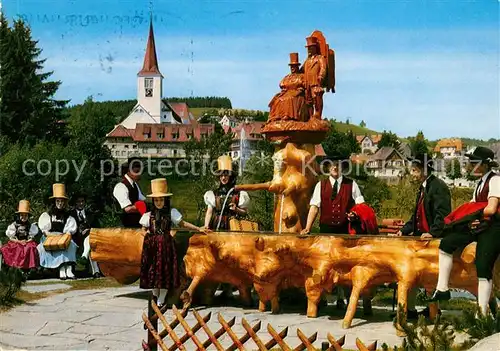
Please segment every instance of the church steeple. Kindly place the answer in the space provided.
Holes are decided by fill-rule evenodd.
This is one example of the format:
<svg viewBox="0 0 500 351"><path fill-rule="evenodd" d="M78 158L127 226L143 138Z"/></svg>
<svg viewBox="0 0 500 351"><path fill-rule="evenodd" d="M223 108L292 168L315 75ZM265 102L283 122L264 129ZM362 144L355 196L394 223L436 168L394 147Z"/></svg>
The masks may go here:
<svg viewBox="0 0 500 351"><path fill-rule="evenodd" d="M143 66L141 70L137 75L161 75L159 70L156 52L155 44L153 26L152 19L151 17L150 22L149 34L146 49L146 53L145 53Z"/></svg>

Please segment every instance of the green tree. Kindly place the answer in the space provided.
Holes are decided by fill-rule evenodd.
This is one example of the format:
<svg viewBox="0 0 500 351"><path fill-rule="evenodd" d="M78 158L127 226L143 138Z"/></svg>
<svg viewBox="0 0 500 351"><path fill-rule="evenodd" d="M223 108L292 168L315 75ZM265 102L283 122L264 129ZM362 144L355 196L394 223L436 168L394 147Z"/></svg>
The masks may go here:
<svg viewBox="0 0 500 351"><path fill-rule="evenodd" d="M400 142L398 136L390 131L386 131L384 130L383 134L382 132L381 138L377 145L379 150L383 147L390 147L397 148L400 146Z"/></svg>
<svg viewBox="0 0 500 351"><path fill-rule="evenodd" d="M454 179L458 179L462 177L462 172L460 160L456 158L454 158L450 160L447 160L445 166L445 170L447 177L454 180Z"/></svg>
<svg viewBox="0 0 500 351"><path fill-rule="evenodd" d="M322 143L323 148L327 157L332 157L344 159L349 159L352 154L361 152L360 146L356 139L355 135L351 131L344 133L337 130L332 123L329 131L326 138Z"/></svg>
<svg viewBox="0 0 500 351"><path fill-rule="evenodd" d="M362 120L359 125L360 127L365 128L366 126L366 122L365 124L364 120Z"/></svg>
<svg viewBox="0 0 500 351"><path fill-rule="evenodd" d="M0 133L14 143L19 142L34 145L37 141L50 139L55 140L61 137L60 120L64 119L63 108L67 102L53 99L61 83L61 81L48 81L53 72L43 72L45 59L39 59L42 51L38 46L38 42L32 39L31 30L22 20L16 20L11 28L5 17L1 14L0 23L0 77L0 112L2 117L0 121Z"/></svg>
<svg viewBox="0 0 500 351"><path fill-rule="evenodd" d="M416 136L416 137L411 139L410 144L411 149L414 156L416 155L427 154L429 153L429 143L427 139L425 139L425 137L422 131L419 131Z"/></svg>

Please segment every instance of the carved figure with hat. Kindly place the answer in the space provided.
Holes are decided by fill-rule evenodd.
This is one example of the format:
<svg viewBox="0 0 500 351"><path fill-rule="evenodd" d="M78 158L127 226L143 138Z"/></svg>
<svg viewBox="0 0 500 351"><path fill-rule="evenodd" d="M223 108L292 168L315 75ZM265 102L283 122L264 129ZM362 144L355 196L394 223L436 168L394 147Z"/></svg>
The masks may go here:
<svg viewBox="0 0 500 351"><path fill-rule="evenodd" d="M42 240L38 246L38 250L40 257L40 265L45 268L51 269L55 269L59 268L59 275L61 280L70 279L77 279L73 273L72 268L76 263L76 252L78 247L71 237L76 234L78 227L75 218L71 216L67 208L68 199L65 185L61 183L57 183L52 185L52 196L49 198L53 201L50 209L39 217L38 225L43 234Z"/></svg>
<svg viewBox="0 0 500 351"><path fill-rule="evenodd" d="M151 193L146 196L153 200L153 207L152 211L143 214L139 223L145 230L145 235L142 253L140 277L140 288L147 289L152 289L153 294L157 300L158 305L162 306L165 302L166 295L169 289L174 289L178 287L180 283L180 274L177 257L177 253L173 237L176 232L173 227L181 227L200 232L205 232L204 230L184 220L180 212L176 209L171 207L170 198L173 194L169 192L167 180L164 178L160 178L151 180Z"/></svg>
<svg viewBox="0 0 500 351"><path fill-rule="evenodd" d="M274 96L269 103L270 111L268 122L271 122L279 120L289 120L303 122L307 122L310 118L308 105L306 103L304 74L300 72L300 65L298 53L290 53L290 60L289 64L291 72L282 79L280 83L280 87L281 91Z"/></svg>
<svg viewBox="0 0 500 351"><path fill-rule="evenodd" d="M8 266L21 269L28 275L33 274L39 265L39 256L36 243L34 239L39 232L37 225L29 221L30 208L30 204L28 200L19 200L15 221L8 226L6 231L6 235L9 241L4 245L0 249L4 263Z"/></svg>
<svg viewBox="0 0 500 351"><path fill-rule="evenodd" d="M320 31L314 31L311 36L306 38L306 47L308 52L308 56L300 70L304 74L304 78L306 89L306 100L309 106L311 116L317 119L321 119L323 107L323 100L324 88L334 91L334 58L333 50L330 50L323 35ZM331 67L328 66L330 62Z"/></svg>
<svg viewBox="0 0 500 351"><path fill-rule="evenodd" d="M484 209L478 218L470 220L469 226L452 232L441 240L439 248L439 274L437 286L432 296L429 300L433 302L451 299L448 283L453 264L453 254L458 250L460 251L470 243L477 242L475 260L478 279L478 304L481 314L485 315L489 313L488 306L493 286L492 282L494 263L500 256L500 242L498 234L500 230L500 218L498 214L500 197L500 175L492 170L499 164L494 160L494 152L486 147L478 146L468 151L465 156L470 159L467 168L471 175L478 177L478 182L474 190L472 202L484 204Z"/></svg>

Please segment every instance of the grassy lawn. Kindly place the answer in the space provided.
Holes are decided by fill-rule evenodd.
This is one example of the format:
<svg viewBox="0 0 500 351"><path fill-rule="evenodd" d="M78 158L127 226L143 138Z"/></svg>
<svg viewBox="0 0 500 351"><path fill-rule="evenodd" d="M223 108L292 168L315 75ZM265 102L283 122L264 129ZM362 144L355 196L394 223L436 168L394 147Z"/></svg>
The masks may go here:
<svg viewBox="0 0 500 351"><path fill-rule="evenodd" d="M356 135L363 135L367 134L369 135L382 133L366 128L360 127L359 125L353 124L347 124L342 122L336 121L334 124L338 131L343 132L347 132L350 130Z"/></svg>

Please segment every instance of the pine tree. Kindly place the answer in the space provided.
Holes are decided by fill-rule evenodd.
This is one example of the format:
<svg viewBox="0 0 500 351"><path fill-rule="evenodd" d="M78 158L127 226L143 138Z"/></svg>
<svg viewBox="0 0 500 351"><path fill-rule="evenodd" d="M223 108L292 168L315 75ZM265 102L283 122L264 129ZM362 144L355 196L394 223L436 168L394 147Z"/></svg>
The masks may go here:
<svg viewBox="0 0 500 351"><path fill-rule="evenodd" d="M61 138L60 121L63 117L62 109L68 102L53 99L61 83L60 81L48 81L53 72L43 72L44 59L38 59L42 51L38 46L38 42L32 39L30 27L29 29L22 20L16 20L11 28L5 17L1 14L0 25L0 34L1 38L0 51L1 80L0 87L0 112L2 117L0 121L0 133L12 142L18 142L32 145L41 140Z"/></svg>

